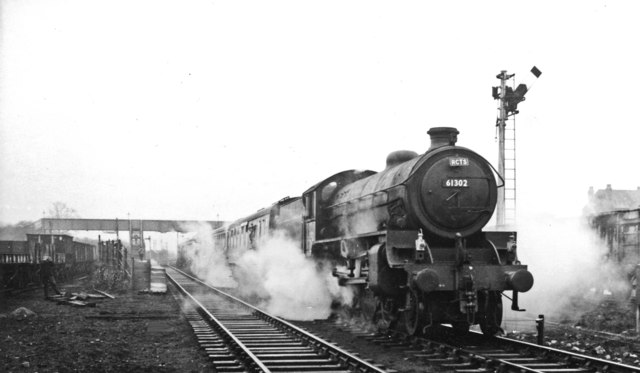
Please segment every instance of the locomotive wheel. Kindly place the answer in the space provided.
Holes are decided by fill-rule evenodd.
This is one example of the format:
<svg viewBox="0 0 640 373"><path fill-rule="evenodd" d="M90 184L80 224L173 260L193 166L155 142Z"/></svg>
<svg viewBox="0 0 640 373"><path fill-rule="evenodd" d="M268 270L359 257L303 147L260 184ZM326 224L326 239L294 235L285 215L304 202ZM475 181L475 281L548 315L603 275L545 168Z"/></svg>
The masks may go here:
<svg viewBox="0 0 640 373"><path fill-rule="evenodd" d="M485 300L479 304L484 304L482 314L479 321L480 328L483 334L489 336L493 336L503 331L500 326L502 322L503 310L501 295L499 292L492 291L478 294Z"/></svg>
<svg viewBox="0 0 640 373"><path fill-rule="evenodd" d="M390 298L386 298L376 297L376 305L372 321L378 330L379 331L383 332L395 327L397 320L397 306L395 301Z"/></svg>
<svg viewBox="0 0 640 373"><path fill-rule="evenodd" d="M407 293L406 307L404 313L405 327L409 335L418 335L422 334L422 330L424 326L425 320L425 308L423 303L421 303L418 295L415 289L410 289Z"/></svg>

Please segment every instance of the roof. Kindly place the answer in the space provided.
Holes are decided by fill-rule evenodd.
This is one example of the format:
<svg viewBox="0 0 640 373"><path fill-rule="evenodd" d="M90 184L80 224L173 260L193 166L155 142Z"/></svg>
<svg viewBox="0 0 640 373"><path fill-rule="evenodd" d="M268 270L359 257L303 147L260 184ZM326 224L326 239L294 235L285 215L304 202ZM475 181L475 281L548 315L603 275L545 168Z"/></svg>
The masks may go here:
<svg viewBox="0 0 640 373"><path fill-rule="evenodd" d="M283 206L292 203L302 198L297 196L295 197L285 197L265 208L262 208L256 212L250 215L241 218L234 221L229 224L226 228L233 228L241 225L249 221L254 220L260 217L270 214L271 210L278 206Z"/></svg>
<svg viewBox="0 0 640 373"><path fill-rule="evenodd" d="M594 191L592 186L589 190L589 202L585 209L586 215L596 215L612 211L627 210L635 209L640 207L640 187L634 190L616 190L612 189L609 183L606 188Z"/></svg>

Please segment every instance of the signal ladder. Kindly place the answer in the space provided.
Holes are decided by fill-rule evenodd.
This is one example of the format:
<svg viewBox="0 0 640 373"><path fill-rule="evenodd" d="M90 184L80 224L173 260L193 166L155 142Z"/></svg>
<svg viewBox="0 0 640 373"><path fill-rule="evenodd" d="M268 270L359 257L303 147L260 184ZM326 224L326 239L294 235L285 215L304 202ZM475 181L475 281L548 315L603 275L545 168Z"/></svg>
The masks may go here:
<svg viewBox="0 0 640 373"><path fill-rule="evenodd" d="M515 225L516 221L516 137L515 116L512 116L505 121L504 144L505 149L504 156L504 162L505 170L503 175L505 184L504 188L505 204L504 213L505 225Z"/></svg>

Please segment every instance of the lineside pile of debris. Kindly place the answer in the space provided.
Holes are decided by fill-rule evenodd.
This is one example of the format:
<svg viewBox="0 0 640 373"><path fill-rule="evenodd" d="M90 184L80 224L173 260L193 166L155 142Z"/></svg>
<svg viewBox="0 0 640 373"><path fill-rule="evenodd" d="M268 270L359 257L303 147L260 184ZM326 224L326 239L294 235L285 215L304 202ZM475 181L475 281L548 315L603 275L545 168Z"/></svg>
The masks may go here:
<svg viewBox="0 0 640 373"><path fill-rule="evenodd" d="M88 277L71 283L58 285L62 294L44 299L42 289L23 292L0 299L0 371L15 372L209 372L207 357L199 348L188 323L180 311L180 305L175 301L170 289L163 295L128 290L123 287L103 291L94 289L95 283Z"/></svg>

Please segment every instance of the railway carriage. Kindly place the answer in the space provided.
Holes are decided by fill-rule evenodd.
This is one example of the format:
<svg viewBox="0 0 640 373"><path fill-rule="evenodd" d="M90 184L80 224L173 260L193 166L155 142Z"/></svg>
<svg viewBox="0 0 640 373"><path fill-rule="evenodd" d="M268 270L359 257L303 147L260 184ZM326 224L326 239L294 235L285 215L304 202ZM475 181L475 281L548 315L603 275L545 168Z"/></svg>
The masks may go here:
<svg viewBox="0 0 640 373"><path fill-rule="evenodd" d="M0 289L20 289L40 282L39 275L39 265L44 256L50 256L56 265L56 275L59 280L65 280L82 273L89 273L97 258L97 249L95 245L74 241L72 236L61 234L26 234L26 241L0 241Z"/></svg>
<svg viewBox="0 0 640 373"><path fill-rule="evenodd" d="M229 262L233 265L238 258L247 250L256 248L260 242L276 231L280 232L288 236L289 239L299 243L302 250L302 242L301 229L303 212L304 208L300 197L286 197L266 208L262 209L251 215L235 221L226 228L226 245L225 249ZM222 238L222 230L213 235Z"/></svg>

